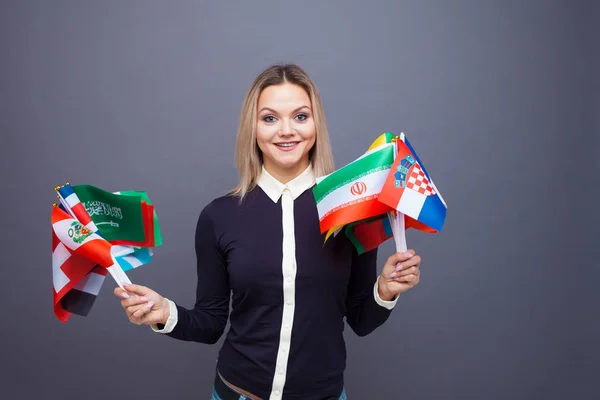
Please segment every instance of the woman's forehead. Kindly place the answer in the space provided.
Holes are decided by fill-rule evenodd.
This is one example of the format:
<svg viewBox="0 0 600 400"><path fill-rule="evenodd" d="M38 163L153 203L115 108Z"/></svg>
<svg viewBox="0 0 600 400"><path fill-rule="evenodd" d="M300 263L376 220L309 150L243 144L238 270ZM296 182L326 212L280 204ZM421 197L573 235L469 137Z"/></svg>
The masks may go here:
<svg viewBox="0 0 600 400"><path fill-rule="evenodd" d="M273 109L295 109L303 106L310 107L310 98L304 89L300 86L287 83L280 85L273 85L264 89L260 95L258 101L259 110L265 107Z"/></svg>

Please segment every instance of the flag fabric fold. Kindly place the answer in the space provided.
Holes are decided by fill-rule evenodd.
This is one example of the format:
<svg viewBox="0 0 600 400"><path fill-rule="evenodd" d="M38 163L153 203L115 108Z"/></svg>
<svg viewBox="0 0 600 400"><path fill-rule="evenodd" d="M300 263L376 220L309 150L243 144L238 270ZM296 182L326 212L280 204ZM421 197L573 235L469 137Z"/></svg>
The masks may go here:
<svg viewBox="0 0 600 400"><path fill-rule="evenodd" d="M385 215L349 224L345 227L345 234L355 247L359 255L377 248L384 242L393 237L393 232L390 219Z"/></svg>
<svg viewBox="0 0 600 400"><path fill-rule="evenodd" d="M55 204L51 212L52 234L52 254L54 301L54 314L60 321L66 322L72 314L83 316L88 315L107 275L110 274L117 284L122 288L124 283L131 283L126 273L152 261L152 248L163 243L154 207L145 192L128 191L123 194L119 192L111 193L89 185L72 186L69 182L55 188L60 204Z"/></svg>

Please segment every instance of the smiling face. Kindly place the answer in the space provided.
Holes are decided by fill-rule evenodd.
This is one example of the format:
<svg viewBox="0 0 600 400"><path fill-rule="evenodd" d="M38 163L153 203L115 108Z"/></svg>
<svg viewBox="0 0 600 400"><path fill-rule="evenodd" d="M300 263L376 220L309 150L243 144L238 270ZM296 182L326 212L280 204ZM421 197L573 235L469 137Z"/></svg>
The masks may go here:
<svg viewBox="0 0 600 400"><path fill-rule="evenodd" d="M302 173L309 166L309 153L315 142L316 136L316 129L309 96L302 87L288 83L269 86L263 90L258 99L256 136L258 145L262 152L264 166L271 175L285 183Z"/></svg>

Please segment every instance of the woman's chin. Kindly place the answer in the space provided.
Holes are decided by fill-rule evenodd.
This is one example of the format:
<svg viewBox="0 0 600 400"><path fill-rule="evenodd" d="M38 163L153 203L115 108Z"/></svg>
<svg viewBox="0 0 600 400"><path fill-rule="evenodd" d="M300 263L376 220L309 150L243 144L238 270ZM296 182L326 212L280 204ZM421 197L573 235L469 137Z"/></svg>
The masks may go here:
<svg viewBox="0 0 600 400"><path fill-rule="evenodd" d="M272 160L272 165L276 168L284 170L290 170L302 168L306 168L308 166L308 162L307 157L299 157L296 155L290 155L286 157L277 157Z"/></svg>

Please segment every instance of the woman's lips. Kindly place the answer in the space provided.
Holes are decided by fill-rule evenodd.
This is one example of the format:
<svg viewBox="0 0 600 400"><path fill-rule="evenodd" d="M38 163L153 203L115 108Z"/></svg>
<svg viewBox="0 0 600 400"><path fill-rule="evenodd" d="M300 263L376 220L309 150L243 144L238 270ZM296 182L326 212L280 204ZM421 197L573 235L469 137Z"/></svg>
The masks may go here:
<svg viewBox="0 0 600 400"><path fill-rule="evenodd" d="M284 151L291 151L298 147L299 142L297 141L293 141L291 142L283 142L275 143L279 150Z"/></svg>

